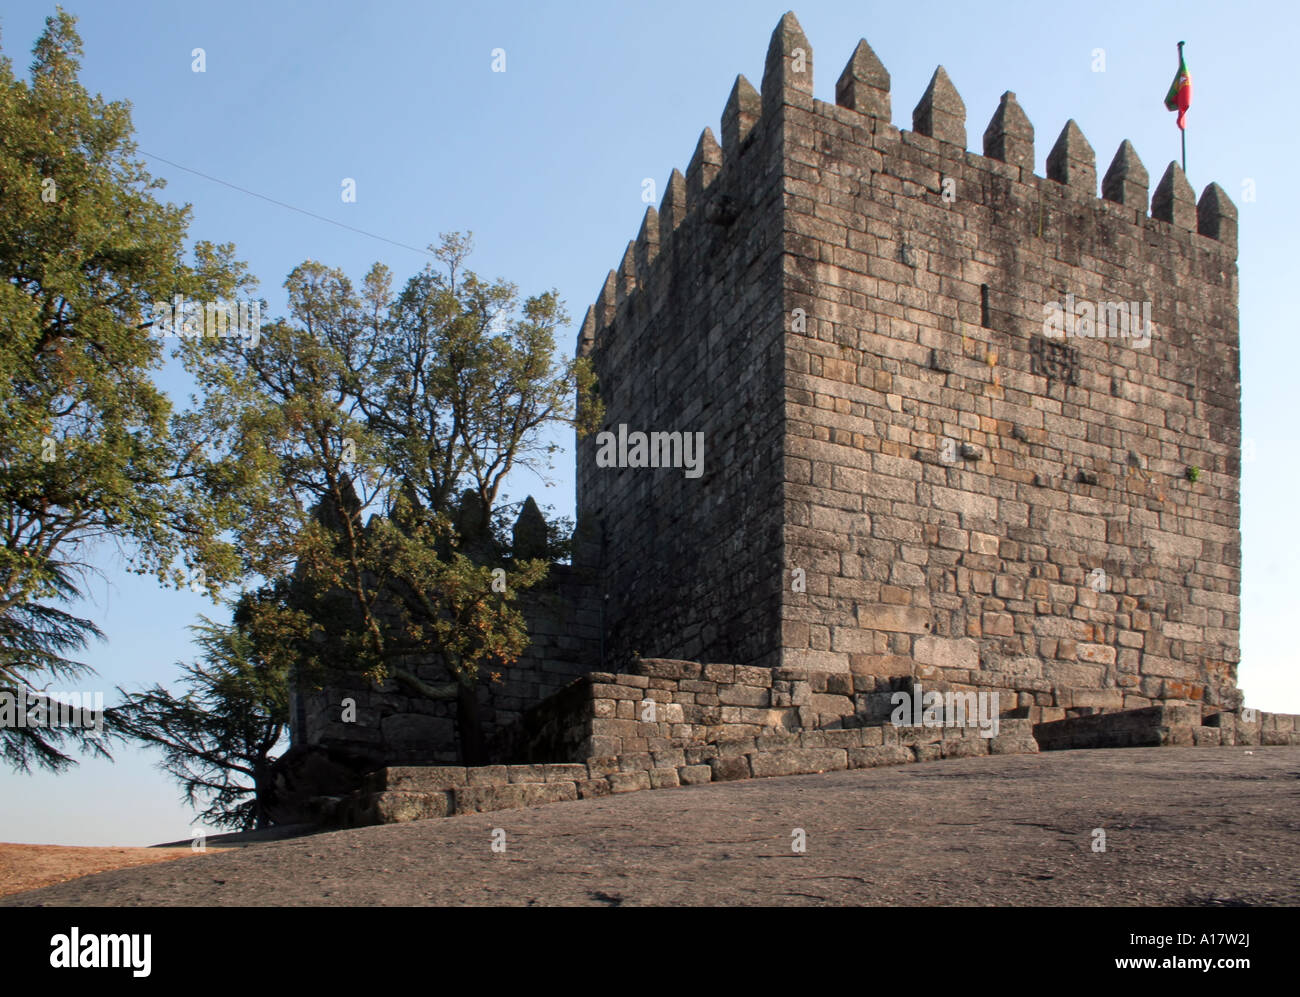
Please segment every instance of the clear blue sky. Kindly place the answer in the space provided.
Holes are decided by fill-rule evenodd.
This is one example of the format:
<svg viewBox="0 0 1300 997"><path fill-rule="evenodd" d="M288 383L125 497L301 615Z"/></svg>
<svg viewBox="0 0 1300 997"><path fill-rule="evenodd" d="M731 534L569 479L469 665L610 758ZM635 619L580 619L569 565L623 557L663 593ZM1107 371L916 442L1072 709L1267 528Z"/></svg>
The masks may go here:
<svg viewBox="0 0 1300 997"><path fill-rule="evenodd" d="M85 45L82 78L89 90L133 103L137 142L149 153L394 241L420 247L455 229L476 233L475 269L514 280L526 294L556 287L577 323L642 220L642 179L662 185L674 166L684 169L703 126L715 128L736 73L759 86L769 34L790 2L469 3L90 2L69 1ZM859 38L866 37L892 75L894 122L910 129L912 111L937 63L944 65L968 106L968 146L975 151L1003 90L1013 90L1035 126L1038 172L1065 121L1073 116L1097 152L1099 176L1124 138L1132 140L1155 182L1178 152L1178 132L1161 101L1176 68L1176 42L1184 39L1195 90L1188 131L1189 176L1197 192L1217 180L1239 205L1244 432L1255 451L1244 477L1243 689L1255 707L1300 713L1293 626L1300 588L1295 383L1300 361L1293 293L1297 286L1296 124L1290 107L1296 8L1288 1L1225 8L1221 3L865 3L807 1L794 8L814 49L815 94L833 102L835 81ZM115 764L87 760L68 775L0 773L0 840L79 844L141 844L188 837L193 816L148 752L122 751ZM359 279L374 260L386 262L401 281L424 264L424 256L287 210L151 160L169 200L194 205L191 237L234 242L278 314L288 271L308 258L340 267ZM104 557L106 577L85 609L109 637L84 656L99 672L98 688L175 682L175 661L194 657L186 626L212 607L193 594L163 591ZM22 73L52 3L9 0L0 18L4 51ZM550 488L533 478L514 487L572 514L572 457L565 454ZM350 176L357 184L357 203L343 204L339 184ZM206 49L206 73L190 71L195 47ZM506 50L506 73L492 73L492 50ZM1254 180L1256 201L1241 200L1245 181ZM1094 73L1095 49L1105 50L1105 70Z"/></svg>

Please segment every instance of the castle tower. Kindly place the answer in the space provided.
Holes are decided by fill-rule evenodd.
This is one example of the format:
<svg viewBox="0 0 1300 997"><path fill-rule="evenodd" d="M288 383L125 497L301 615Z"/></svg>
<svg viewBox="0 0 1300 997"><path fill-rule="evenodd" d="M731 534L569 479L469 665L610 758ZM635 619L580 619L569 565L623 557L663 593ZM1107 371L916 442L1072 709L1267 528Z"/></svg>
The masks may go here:
<svg viewBox="0 0 1300 997"><path fill-rule="evenodd" d="M759 91L740 76L721 114L721 145L706 128L683 176L676 170L583 322L578 349L594 361L611 435L578 443L578 515L603 600L604 657L609 668L634 655L881 675L916 675L1017 690L1023 701L1112 709L1183 699L1238 706L1240 422L1235 207L1214 183L1196 198L1177 164L1171 164L1148 201L1149 175L1129 142L1122 144L1098 188L1096 154L1075 122L1066 122L1047 159L1047 177L1034 175L1034 129L1013 92L1005 93L983 136L983 155L967 151L966 106L940 66L903 131L890 124L890 75L864 40L838 79L834 105L813 98L813 48L792 13L774 31ZM702 467L634 466L681 458L680 440L663 435L638 453L634 433L703 434Z"/></svg>

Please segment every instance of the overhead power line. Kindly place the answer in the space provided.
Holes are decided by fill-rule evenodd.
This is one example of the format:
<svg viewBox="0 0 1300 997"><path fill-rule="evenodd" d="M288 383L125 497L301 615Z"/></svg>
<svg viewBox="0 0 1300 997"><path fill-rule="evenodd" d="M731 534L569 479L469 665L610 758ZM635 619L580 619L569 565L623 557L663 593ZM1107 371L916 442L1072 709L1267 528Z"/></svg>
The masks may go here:
<svg viewBox="0 0 1300 997"><path fill-rule="evenodd" d="M144 155L173 167L253 197L358 234L427 256L435 256L427 250L381 236L315 213L248 189L143 150L138 150Z"/></svg>

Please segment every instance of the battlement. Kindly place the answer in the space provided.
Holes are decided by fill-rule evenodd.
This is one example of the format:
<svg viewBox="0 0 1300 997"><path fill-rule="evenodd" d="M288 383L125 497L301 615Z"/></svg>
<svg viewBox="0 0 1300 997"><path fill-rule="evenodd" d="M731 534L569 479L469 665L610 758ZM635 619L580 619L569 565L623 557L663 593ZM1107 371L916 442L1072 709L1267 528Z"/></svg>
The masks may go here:
<svg viewBox="0 0 1300 997"><path fill-rule="evenodd" d="M579 329L578 352L586 356L638 291L655 286L661 253L670 254L671 239L684 222L730 225L740 213L740 194L729 181L735 162L748 154L760 131L788 106L811 111L845 126L835 133L835 149L815 149L798 129L787 130L782 138L790 147L803 147L807 154L795 158L817 169L821 156L830 152L857 166L868 183L877 175L900 181L893 192L942 211L961 198L998 211L1001 188L989 180L994 177L1026 185L1038 194L1038 216L1002 220L1017 236L1041 238L1063 219L1090 205L1096 224L1127 226L1130 238L1146 240L1172 256L1191 248L1236 260L1238 211L1219 183L1208 183L1198 201L1179 164L1171 161L1152 194L1149 190L1149 175L1131 142L1123 140L1103 177L1099 196L1095 151L1073 119L1067 121L1048 156L1046 177L1035 175L1035 129L1012 91L1005 91L983 134L983 155L967 151L966 105L941 64L913 111L911 132L890 124L890 74L863 38L837 80L835 105L813 98L813 49L792 11L783 17L772 35L760 94L743 75L738 76L722 112L722 145L708 126L703 130L685 174L673 169L658 210L648 206L636 239L629 242L618 267L610 271ZM927 170L890 168L907 160L925 164ZM1200 239L1183 238L1181 233L1195 233Z"/></svg>
<svg viewBox="0 0 1300 997"><path fill-rule="evenodd" d="M590 359L606 413L599 431L576 442L578 542L573 563L525 603L533 645L500 686L480 690L486 730L508 761L552 762L466 777L465 807L485 807L474 779L501 780L497 801L534 799L533 779L579 779L558 798L706 778L700 767L713 737L753 741L750 762L715 766L712 780L824 765L825 758L758 758L764 739L822 752L829 725L883 721L897 690L992 691L1051 747L1149 743L1258 743L1235 682L1240 654L1240 400L1235 207L1216 183L1197 198L1176 163L1154 187L1131 142L1122 142L1099 184L1094 150L1071 119L1035 175L1035 129L1012 91L1004 93L983 134L983 154L967 151L966 105L940 66L913 111L911 132L892 125L890 75L865 40L857 45L829 103L813 98L813 50L793 14L784 15L772 36L760 89L738 76L723 109L719 135L706 127L684 172L675 169L582 322L577 351ZM353 691L363 723L334 723L338 689L305 704L307 740L374 760L454 760L452 701L431 705L395 689ZM898 747L843 728L834 732L865 765L900 759ZM917 760L971 749L946 737L914 747ZM1267 728L1277 744L1299 736L1285 717ZM637 713L647 689L664 710L656 719ZM440 781L432 804L449 813L451 788ZM441 662L420 663L422 682L439 682Z"/></svg>

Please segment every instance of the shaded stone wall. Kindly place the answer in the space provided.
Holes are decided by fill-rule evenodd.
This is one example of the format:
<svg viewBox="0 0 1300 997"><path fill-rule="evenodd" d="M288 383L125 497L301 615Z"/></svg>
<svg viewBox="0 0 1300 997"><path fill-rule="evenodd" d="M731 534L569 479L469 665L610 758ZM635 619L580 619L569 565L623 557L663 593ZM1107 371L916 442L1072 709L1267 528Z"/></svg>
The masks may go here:
<svg viewBox="0 0 1300 997"><path fill-rule="evenodd" d="M732 739L778 731L794 732L825 726L838 726L855 714L854 684L849 676L717 663L712 664L662 659L640 659L632 662L627 672L611 673L595 672L576 681L558 695L524 713L520 723L506 731L498 752L500 760L513 762L580 761L589 757L665 750L717 739ZM875 680L867 676L867 692L876 693Z"/></svg>
<svg viewBox="0 0 1300 997"><path fill-rule="evenodd" d="M889 726L821 731L780 732L671 749L588 758L584 762L477 766L394 766L368 773L360 787L346 795L314 799L318 821L347 826L429 819L603 797L621 793L768 777L859 769L994 754L1037 753L1028 720L1006 720L1003 735L986 739L976 728L966 727L901 731Z"/></svg>
<svg viewBox="0 0 1300 997"><path fill-rule="evenodd" d="M334 679L318 689L299 686L294 694L292 739L295 746L325 746L338 756L371 765L401 762L454 763L461 761L457 728L457 703L451 676L435 656L406 663L425 684L442 687L446 698L433 699L413 693L392 680L381 687L363 681ZM483 734L487 743L518 721L524 710L544 700L596 666L600 621L592 596L592 588L582 572L568 565L554 565L542 586L521 594L516 605L528 621L531 644L516 664L500 669L501 682L480 681L478 690ZM356 721L342 721L344 699L356 700Z"/></svg>
<svg viewBox="0 0 1300 997"><path fill-rule="evenodd" d="M594 435L577 443L577 519L594 544L593 568L605 603L605 669L620 667L637 655L778 665L782 486L780 132L760 120L757 92L741 78L726 108L721 148L706 128L684 176L674 169L659 209L648 208L641 230L584 320L577 349L593 360L606 410L605 431L703 433L703 475L691 479L681 467L598 467L599 439Z"/></svg>

